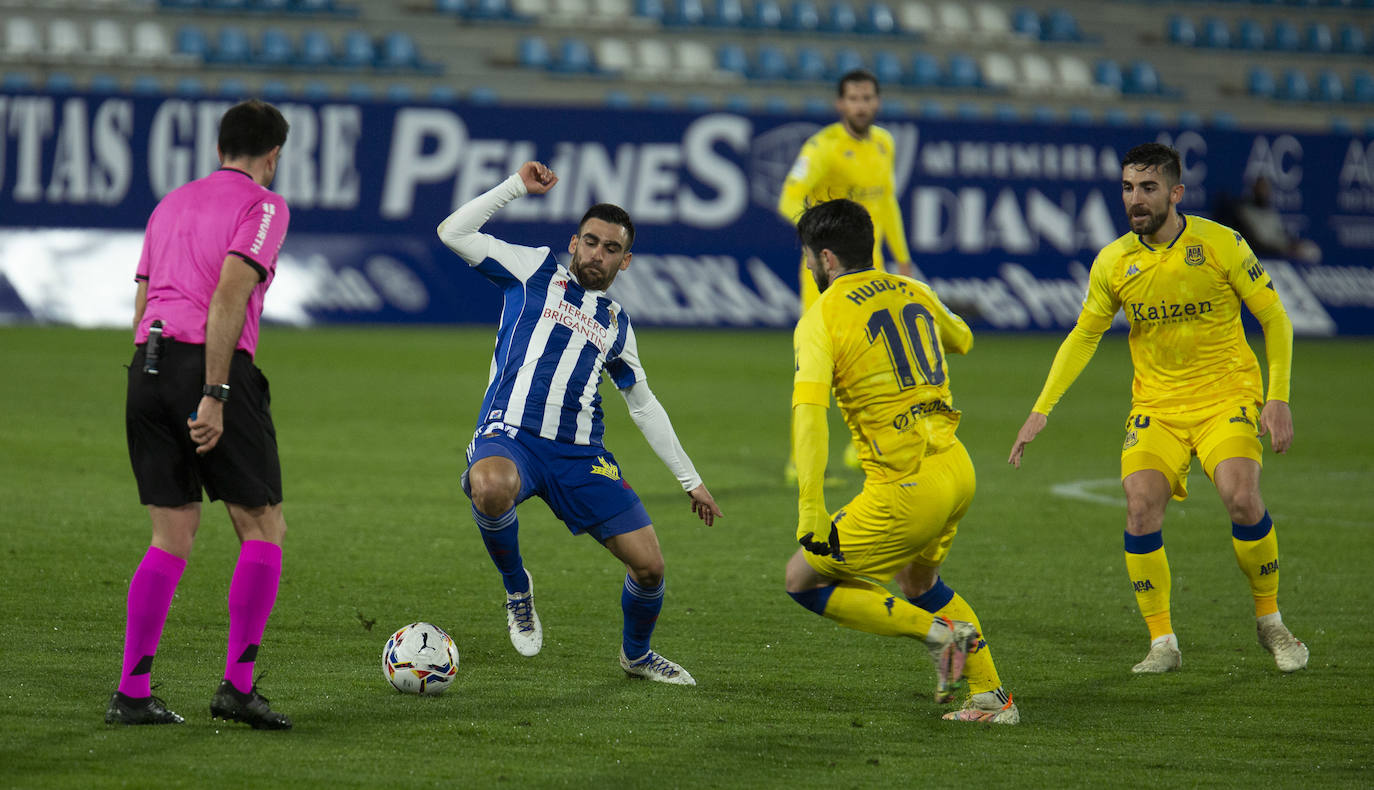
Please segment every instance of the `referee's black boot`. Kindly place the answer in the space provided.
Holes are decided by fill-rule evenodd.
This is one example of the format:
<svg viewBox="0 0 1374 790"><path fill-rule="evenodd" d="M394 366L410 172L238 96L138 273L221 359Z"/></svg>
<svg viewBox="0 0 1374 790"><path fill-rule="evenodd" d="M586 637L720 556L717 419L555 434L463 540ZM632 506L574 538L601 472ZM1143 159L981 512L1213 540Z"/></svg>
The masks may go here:
<svg viewBox="0 0 1374 790"><path fill-rule="evenodd" d="M255 729L284 730L292 728L292 722L286 715L271 710L267 699L258 693L256 683L248 694L239 692L228 679L224 679L212 698L210 708L212 718L230 720L248 724Z"/></svg>
<svg viewBox="0 0 1374 790"><path fill-rule="evenodd" d="M104 720L108 724L139 725L158 724L179 724L184 722L183 717L165 707L165 703L160 698L153 696L134 698L117 691L110 698Z"/></svg>

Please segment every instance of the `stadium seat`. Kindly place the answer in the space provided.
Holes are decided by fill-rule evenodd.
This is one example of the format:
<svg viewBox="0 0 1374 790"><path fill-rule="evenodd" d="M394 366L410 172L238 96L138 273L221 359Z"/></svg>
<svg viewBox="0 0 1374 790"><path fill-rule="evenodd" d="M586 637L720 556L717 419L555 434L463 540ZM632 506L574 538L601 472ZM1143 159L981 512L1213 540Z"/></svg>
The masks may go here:
<svg viewBox="0 0 1374 790"><path fill-rule="evenodd" d="M819 30L821 25L821 18L819 9L813 0L793 0L788 13L783 22L783 28L796 32L815 32Z"/></svg>
<svg viewBox="0 0 1374 790"><path fill-rule="evenodd" d="M1361 103L1369 103L1374 102L1374 77L1366 69L1356 69L1351 73L1350 86L1348 97L1350 101Z"/></svg>
<svg viewBox="0 0 1374 790"><path fill-rule="evenodd" d="M378 59L378 65L384 68L406 70L420 70L424 67L416 42L410 34L402 31L394 31L385 35L381 43Z"/></svg>
<svg viewBox="0 0 1374 790"><path fill-rule="evenodd" d="M748 98L742 95L736 94L731 94L725 97L724 110L738 114L746 114L752 111L752 107Z"/></svg>
<svg viewBox="0 0 1374 790"><path fill-rule="evenodd" d="M594 73L595 65L590 48L586 42L580 38L572 37L565 37L559 41L550 64L550 69L553 73L572 75Z"/></svg>
<svg viewBox="0 0 1374 790"><path fill-rule="evenodd" d="M243 79L236 77L228 77L220 80L216 88L216 93L225 98L236 100L246 98L249 94L247 86Z"/></svg>
<svg viewBox="0 0 1374 790"><path fill-rule="evenodd" d="M1298 102L1308 101L1311 97L1310 85L1304 72L1295 68L1288 68L1283 73L1277 86L1276 97L1285 101Z"/></svg>
<svg viewBox="0 0 1374 790"><path fill-rule="evenodd" d="M819 50L811 46L800 46L795 50L793 67L790 73L791 78L798 81L821 81L827 79L830 73L825 57Z"/></svg>
<svg viewBox="0 0 1374 790"><path fill-rule="evenodd" d="M472 104L480 106L488 106L500 103L500 97L496 90L486 85L476 85L469 90L468 95L468 99Z"/></svg>
<svg viewBox="0 0 1374 790"><path fill-rule="evenodd" d="M666 14L666 11L663 0L635 0L634 5L634 16L652 21L661 24Z"/></svg>
<svg viewBox="0 0 1374 790"><path fill-rule="evenodd" d="M290 9L296 13L306 15L320 15L337 13L340 9L335 6L334 0L290 0Z"/></svg>
<svg viewBox="0 0 1374 790"><path fill-rule="evenodd" d="M1044 105L1037 105L1031 108L1030 118L1032 122L1040 124L1052 124L1060 122L1059 115L1054 108ZM1072 115L1070 114L1069 120L1070 124L1074 122ZM1075 108L1080 110L1083 108Z"/></svg>
<svg viewBox="0 0 1374 790"><path fill-rule="evenodd" d="M1042 33L1042 27L1040 17L1034 10L1022 7L1014 11L1012 17L1012 29L1017 35L1034 40L1040 40Z"/></svg>
<svg viewBox="0 0 1374 790"><path fill-rule="evenodd" d="M912 112L905 101L901 98L889 97L883 101L879 108L878 116L886 119L905 118L911 118Z"/></svg>
<svg viewBox="0 0 1374 790"><path fill-rule="evenodd" d="M657 81L664 80L674 76L673 54L671 48L661 41L656 39L640 38L635 43L634 48L636 77Z"/></svg>
<svg viewBox="0 0 1374 790"><path fill-rule="evenodd" d="M932 33L935 27L934 16L927 4L921 0L904 0L898 9L898 23L901 31L910 34L927 37Z"/></svg>
<svg viewBox="0 0 1374 790"><path fill-rule="evenodd" d="M97 19L91 25L91 54L103 60L122 58L129 54L129 42L124 36L124 27L112 19Z"/></svg>
<svg viewBox="0 0 1374 790"><path fill-rule="evenodd" d="M727 43L718 47L716 51L716 63L719 70L724 73L736 75L742 78L747 78L750 73L749 59L743 47L739 44Z"/></svg>
<svg viewBox="0 0 1374 790"><path fill-rule="evenodd" d="M1111 92L1118 93L1122 92L1124 81L1120 67L1113 59L1101 59L1094 65L1094 82Z"/></svg>
<svg viewBox="0 0 1374 790"><path fill-rule="evenodd" d="M977 33L990 39L1003 39L1011 37L1012 33L1011 21L1006 11L1000 6L990 2L980 2L974 9L974 26Z"/></svg>
<svg viewBox="0 0 1374 790"><path fill-rule="evenodd" d="M1340 116L1330 118L1329 129L1331 134L1345 136L1353 136L1354 132L1353 126L1347 118Z"/></svg>
<svg viewBox="0 0 1374 790"><path fill-rule="evenodd" d="M983 119L983 112L981 107L975 102L965 100L957 102L955 108L955 117L961 120L970 121L978 121Z"/></svg>
<svg viewBox="0 0 1374 790"><path fill-rule="evenodd" d="M937 19L938 27L942 35L960 39L965 39L971 37L973 30L973 21L966 6L957 2L947 1L941 3L937 9Z"/></svg>
<svg viewBox="0 0 1374 790"><path fill-rule="evenodd" d="M1176 123L1179 128L1196 130L1204 128L1204 123L1200 114L1192 110L1181 110L1178 114Z"/></svg>
<svg viewBox="0 0 1374 790"><path fill-rule="evenodd" d="M1324 23L1312 22L1307 25L1304 38L1304 49L1309 52L1325 54L1333 51L1335 47L1334 38L1330 27Z"/></svg>
<svg viewBox="0 0 1374 790"><path fill-rule="evenodd" d="M1047 92L1056 86L1057 80L1054 70L1049 61L1042 55L1037 52L1022 53L1020 60L1020 68L1021 76L1020 85L1033 92Z"/></svg>
<svg viewBox="0 0 1374 790"><path fill-rule="evenodd" d="M1042 29L1041 39L1045 41L1058 42L1073 42L1082 40L1083 36L1081 32L1076 18L1067 9L1055 8L1047 12Z"/></svg>
<svg viewBox="0 0 1374 790"><path fill-rule="evenodd" d="M88 83L88 90L93 93L106 94L120 93L122 90L118 78L111 74L103 73L93 74Z"/></svg>
<svg viewBox="0 0 1374 790"><path fill-rule="evenodd" d="M1341 27L1339 37L1339 51L1345 54L1360 55L1366 52L1366 40L1363 32L1356 26L1347 24Z"/></svg>
<svg viewBox="0 0 1374 790"><path fill-rule="evenodd" d="M1095 121L1090 110L1080 106L1069 107L1068 118L1069 124L1084 126L1092 125Z"/></svg>
<svg viewBox="0 0 1374 790"><path fill-rule="evenodd" d="M1147 61L1137 60L1131 63L1125 72L1122 87L1122 93L1130 95L1155 95L1161 92L1161 82L1155 67Z"/></svg>
<svg viewBox="0 0 1374 790"><path fill-rule="evenodd" d="M370 68L375 60L375 48L371 36L360 30L351 30L344 34L336 61L337 65L343 68L350 69Z"/></svg>
<svg viewBox="0 0 1374 790"><path fill-rule="evenodd" d="M252 59L252 50L249 38L244 28L232 25L221 27L216 37L216 42L211 54L210 62L226 65L240 65L249 63Z"/></svg>
<svg viewBox="0 0 1374 790"><path fill-rule="evenodd" d="M47 54L52 58L60 62L78 58L88 54L88 47L81 29L74 20L63 18L58 18L50 21L48 28L48 37Z"/></svg>
<svg viewBox="0 0 1374 790"><path fill-rule="evenodd" d="M622 22L631 14L631 5L630 0L591 0L592 16L594 20L617 23Z"/></svg>
<svg viewBox="0 0 1374 790"><path fill-rule="evenodd" d="M310 100L323 101L332 98L333 92L328 84L319 80L309 80L303 86L301 92L302 97Z"/></svg>
<svg viewBox="0 0 1374 790"><path fill-rule="evenodd" d="M146 62L159 62L167 60L172 54L172 46L166 30L159 22L148 20L143 20L134 25L131 32L131 50L133 59Z"/></svg>
<svg viewBox="0 0 1374 790"><path fill-rule="evenodd" d="M5 26L5 44L3 53L11 58L20 59L40 56L43 51L43 44L39 29L35 22L27 17L13 16L8 19Z"/></svg>
<svg viewBox="0 0 1374 790"><path fill-rule="evenodd" d="M878 1L868 3L860 18L859 31L866 34L875 35L888 35L900 32L895 12L887 3Z"/></svg>
<svg viewBox="0 0 1374 790"><path fill-rule="evenodd" d="M1197 32L1192 22L1188 17L1178 14L1174 14L1169 17L1167 25L1169 43L1185 46L1192 46L1198 42Z"/></svg>
<svg viewBox="0 0 1374 790"><path fill-rule="evenodd" d="M263 30L259 37L259 41L255 60L260 64L271 67L280 67L292 64L295 58L294 46L288 34L280 28L268 28Z"/></svg>
<svg viewBox="0 0 1374 790"><path fill-rule="evenodd" d="M517 61L520 66L536 69L548 69L551 61L551 54L546 40L540 36L525 36L518 42Z"/></svg>
<svg viewBox="0 0 1374 790"><path fill-rule="evenodd" d="M434 11L439 14L448 16L461 17L466 11L466 0L434 0Z"/></svg>
<svg viewBox="0 0 1374 790"><path fill-rule="evenodd" d="M845 74L855 70L867 68L864 57L859 51L851 48L843 48L836 51L833 56L833 65L830 73L833 79L837 79Z"/></svg>
<svg viewBox="0 0 1374 790"><path fill-rule="evenodd" d="M919 88L932 88L941 85L944 79L943 67L935 56L925 52L918 52L911 58L911 66L907 80L909 85Z"/></svg>
<svg viewBox="0 0 1374 790"><path fill-rule="evenodd" d="M999 103L993 106L992 119L1001 123L1016 123L1021 120L1019 111L1013 105L1005 103Z"/></svg>
<svg viewBox="0 0 1374 790"><path fill-rule="evenodd" d="M333 45L329 37L325 32L315 29L308 29L301 34L300 47L296 60L299 65L315 69L325 68L331 66L333 61Z"/></svg>
<svg viewBox="0 0 1374 790"><path fill-rule="evenodd" d="M1259 51L1264 49L1266 45L1266 35L1260 23L1254 19L1246 18L1239 21L1235 38L1235 48L1251 51Z"/></svg>
<svg viewBox="0 0 1374 790"><path fill-rule="evenodd" d="M191 76L181 76L176 81L174 87L174 94L181 96L202 96L205 92L205 86L203 81L199 77Z"/></svg>
<svg viewBox="0 0 1374 790"><path fill-rule="evenodd" d="M660 91L651 91L645 94L643 101L645 109L661 111L669 110L673 109L671 97L667 93Z"/></svg>
<svg viewBox="0 0 1374 790"><path fill-rule="evenodd" d="M1203 20L1202 34L1197 39L1198 46L1213 49L1229 49L1231 45L1231 31L1226 21L1215 17L1208 17Z"/></svg>
<svg viewBox="0 0 1374 790"><path fill-rule="evenodd" d="M717 79L721 76L715 67L713 53L709 45L702 41L691 39L675 41L673 49L673 73L682 79L699 82Z"/></svg>
<svg viewBox="0 0 1374 790"><path fill-rule="evenodd" d="M71 74L64 72L50 72L44 82L44 90L55 93L68 93L75 92L77 88L76 82L74 78Z"/></svg>
<svg viewBox="0 0 1374 790"><path fill-rule="evenodd" d="M989 87L999 90L1010 90L1018 85L1019 75L1015 64L1009 55L998 51L991 51L984 54L982 61L982 75L985 82ZM947 79L946 84L951 87L962 87L951 77ZM953 70L953 58L951 58L951 73Z"/></svg>
<svg viewBox="0 0 1374 790"><path fill-rule="evenodd" d="M759 47L755 52L749 73L750 77L755 80L773 81L785 79L788 75L789 67L786 56L781 49L773 45L766 44Z"/></svg>
<svg viewBox="0 0 1374 790"><path fill-rule="evenodd" d="M765 98L762 107L763 112L776 115L785 115L793 112L793 108L784 97L771 95Z"/></svg>
<svg viewBox="0 0 1374 790"><path fill-rule="evenodd" d="M665 4L665 13L662 19L662 23L669 26L688 27L699 26L705 24L706 14L703 0L668 0Z"/></svg>
<svg viewBox="0 0 1374 790"><path fill-rule="evenodd" d="M367 83L354 81L349 83L345 89L345 97L352 101L372 101L375 96L375 92L371 86Z"/></svg>
<svg viewBox="0 0 1374 790"><path fill-rule="evenodd" d="M1291 23L1283 19L1276 19L1273 23L1269 40L1270 49L1289 52L1296 51L1300 48L1300 38L1297 28Z"/></svg>
<svg viewBox="0 0 1374 790"><path fill-rule="evenodd" d="M1078 94L1092 93L1094 85L1093 76L1090 68L1086 61L1076 55L1062 54L1056 60L1056 64L1059 82L1067 92Z"/></svg>
<svg viewBox="0 0 1374 790"><path fill-rule="evenodd" d="M209 59L210 49L208 40L204 32L199 27L185 26L178 29L176 36L176 54L203 62Z"/></svg>
<svg viewBox="0 0 1374 790"><path fill-rule="evenodd" d="M821 28L825 32L846 35L850 35L859 31L859 15L854 6L847 0L831 0L828 10L824 15Z"/></svg>
<svg viewBox="0 0 1374 790"><path fill-rule="evenodd" d="M131 84L131 89L133 93L140 95L153 95L162 93L163 89L162 80L156 76L148 74L140 74L135 76Z"/></svg>
<svg viewBox="0 0 1374 790"><path fill-rule="evenodd" d="M1344 99L1345 91L1341 77L1333 71L1328 69L1324 69L1317 74L1316 87L1312 98L1317 101L1329 103L1339 103Z"/></svg>
<svg viewBox="0 0 1374 790"><path fill-rule="evenodd" d="M1154 128L1163 128L1166 124L1164 115L1160 110L1152 108L1146 108L1140 112L1140 121L1143 126Z"/></svg>
<svg viewBox="0 0 1374 790"><path fill-rule="evenodd" d="M385 97L387 101L395 103L405 103L413 101L414 97L414 91L409 85L402 83L391 83L386 88Z"/></svg>
<svg viewBox="0 0 1374 790"><path fill-rule="evenodd" d="M833 105L821 97L812 95L804 98L802 109L803 113L814 116L829 116L834 112Z"/></svg>
<svg viewBox="0 0 1374 790"><path fill-rule="evenodd" d="M1274 76L1268 68L1256 65L1249 68L1247 72L1247 92L1250 96L1260 98L1271 98L1275 95L1276 87Z"/></svg>
<svg viewBox="0 0 1374 790"><path fill-rule="evenodd" d="M427 100L437 104L446 105L455 104L458 100L458 95L456 90L451 86L447 84L439 84L430 87L426 95Z"/></svg>
<svg viewBox="0 0 1374 790"><path fill-rule="evenodd" d="M223 13L241 13L248 10L248 0L205 0L204 4L207 10Z"/></svg>
<svg viewBox="0 0 1374 790"><path fill-rule="evenodd" d="M743 0L716 0L713 8L707 19L708 25L728 30L744 28L746 15Z"/></svg>
<svg viewBox="0 0 1374 790"><path fill-rule="evenodd" d="M744 23L747 28L763 30L777 30L783 26L784 14L779 0L756 0L753 6L753 12L745 17Z"/></svg>
<svg viewBox="0 0 1374 790"><path fill-rule="evenodd" d="M961 90L969 90L982 88L984 84L983 76L979 65L971 56L960 53L951 53L947 60L947 68L945 76L945 84L949 87Z"/></svg>
<svg viewBox="0 0 1374 790"><path fill-rule="evenodd" d="M513 17L507 0L471 0L468 6L467 14L470 18L482 20L507 20Z"/></svg>
<svg viewBox="0 0 1374 790"><path fill-rule="evenodd" d="M594 58L597 71L609 75L623 75L629 73L635 67L634 53L630 44L621 38L608 37L597 39L594 48ZM533 40L543 42L543 38L533 37L528 37Z"/></svg>
<svg viewBox="0 0 1374 790"><path fill-rule="evenodd" d="M887 50L877 50L873 56L873 70L881 85L894 85L902 83L905 77L900 58L892 52Z"/></svg>
<svg viewBox="0 0 1374 790"><path fill-rule="evenodd" d="M918 103L917 110L917 115L922 118L936 120L947 117L947 112L943 103L937 100L931 99L923 99Z"/></svg>
<svg viewBox="0 0 1374 790"><path fill-rule="evenodd" d="M284 13L290 10L290 4L289 0L253 0L252 5L254 10L268 14L279 14Z"/></svg>
<svg viewBox="0 0 1374 790"><path fill-rule="evenodd" d="M1126 126L1131 124L1129 116L1124 108L1115 106L1109 108L1103 112L1102 122L1110 126Z"/></svg>
<svg viewBox="0 0 1374 790"><path fill-rule="evenodd" d="M1228 130L1235 129L1237 125L1235 117L1233 114L1227 111L1215 111L1210 118L1210 124L1213 128Z"/></svg>

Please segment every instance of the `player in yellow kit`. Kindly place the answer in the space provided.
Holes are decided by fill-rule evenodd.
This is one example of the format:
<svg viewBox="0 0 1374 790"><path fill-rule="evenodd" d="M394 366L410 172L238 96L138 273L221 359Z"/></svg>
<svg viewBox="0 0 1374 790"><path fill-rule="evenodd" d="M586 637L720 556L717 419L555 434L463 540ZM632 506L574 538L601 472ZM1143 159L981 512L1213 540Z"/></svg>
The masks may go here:
<svg viewBox="0 0 1374 790"><path fill-rule="evenodd" d="M794 225L807 206L832 199L847 198L859 203L868 210L875 229L871 263L875 269L884 270L883 244L885 240L902 276L911 276L911 259L894 184L895 147L891 133L874 123L880 104L878 79L864 68L846 72L838 81L835 106L841 120L823 128L804 143L784 182L777 211ZM820 293L803 260L800 268L799 283L802 314L807 311ZM855 449L847 448L845 463L854 468L860 467ZM784 475L790 480L794 477L794 463L790 458Z"/></svg>
<svg viewBox="0 0 1374 790"><path fill-rule="evenodd" d="M1178 153L1165 145L1150 143L1131 149L1123 161L1122 195L1132 230L1102 250L1091 268L1089 288L1077 324L1059 349L1041 393L1012 448L1009 461L1019 468L1026 445L1045 427L1050 412L1088 362L1119 308L1130 323L1129 345L1135 371L1132 410L1127 420L1120 467L1128 512L1124 541L1127 571L1152 640L1149 653L1132 671L1155 674L1180 669L1181 653L1170 621L1170 572L1161 537L1164 512L1170 497L1183 500L1192 456L1197 455L1231 517L1234 554L1251 587L1259 641L1273 656L1280 671L1291 672L1306 667L1309 649L1284 626L1277 605L1279 563L1276 534L1259 489L1263 435L1269 433L1272 448L1282 455L1291 445L1293 430L1288 402L1293 329L1270 278L1239 232L1206 219L1178 214L1177 205L1184 193ZM1265 401L1260 367L1245 338L1241 320L1242 301L1262 326L1269 372L1269 393Z"/></svg>
<svg viewBox="0 0 1374 790"><path fill-rule="evenodd" d="M1002 687L974 611L938 576L960 522L971 502L976 483L971 459L955 435L961 414L953 406L944 354L968 352L974 339L966 323L948 311L925 283L875 270L870 265L874 226L863 205L840 198L810 207L797 223L804 259L821 296L799 321L794 338L793 439L800 491L797 536L801 546L786 566L786 590L799 604L844 626L876 634L908 637L923 641L937 665L937 702L950 702L963 674L971 692L962 709L945 714L946 719L1016 724L1020 712ZM826 508L823 487L828 441L827 411L832 390L859 449L866 480L862 492L832 516ZM892 595L882 585L895 577L906 599Z"/></svg>

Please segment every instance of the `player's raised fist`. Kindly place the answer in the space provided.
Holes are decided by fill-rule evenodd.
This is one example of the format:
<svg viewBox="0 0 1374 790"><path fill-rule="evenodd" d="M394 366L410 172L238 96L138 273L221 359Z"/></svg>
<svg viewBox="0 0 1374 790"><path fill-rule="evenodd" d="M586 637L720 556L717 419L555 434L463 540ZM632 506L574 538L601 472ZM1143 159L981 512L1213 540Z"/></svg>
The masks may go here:
<svg viewBox="0 0 1374 790"><path fill-rule="evenodd" d="M521 166L518 172L529 194L539 195L547 192L557 183L558 178L553 171L538 161L528 161Z"/></svg>

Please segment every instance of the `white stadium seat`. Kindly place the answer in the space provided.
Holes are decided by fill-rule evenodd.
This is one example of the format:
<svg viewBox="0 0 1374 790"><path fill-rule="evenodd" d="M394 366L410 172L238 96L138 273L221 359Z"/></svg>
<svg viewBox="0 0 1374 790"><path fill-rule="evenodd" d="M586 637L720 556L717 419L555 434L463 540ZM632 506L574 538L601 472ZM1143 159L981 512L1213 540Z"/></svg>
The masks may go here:
<svg viewBox="0 0 1374 790"><path fill-rule="evenodd" d="M597 67L601 71L631 76L635 64L633 53L630 46L625 40L617 38L603 38L597 40L594 49L595 59Z"/></svg>
<svg viewBox="0 0 1374 790"><path fill-rule="evenodd" d="M1021 86L1026 90L1033 92L1049 92L1055 87L1056 81L1055 71L1050 62L1044 56L1033 52L1023 54L1020 59L1021 73Z"/></svg>
<svg viewBox="0 0 1374 790"><path fill-rule="evenodd" d="M4 54L13 59L37 57L42 54L43 49L41 36L37 25L29 17L10 17L5 26L5 45Z"/></svg>
<svg viewBox="0 0 1374 790"><path fill-rule="evenodd" d="M933 31L935 26L933 15L928 5L920 0L907 0L899 7L898 18L899 27L905 32L929 36Z"/></svg>
<svg viewBox="0 0 1374 790"><path fill-rule="evenodd" d="M91 55L101 59L117 59L125 57L129 52L129 45L126 39L124 28L116 20L105 18L94 20L91 27Z"/></svg>
<svg viewBox="0 0 1374 790"><path fill-rule="evenodd" d="M147 20L137 23L133 29L132 54L137 59L150 62L163 61L169 59L172 54L171 42L166 29L158 22Z"/></svg>
<svg viewBox="0 0 1374 790"><path fill-rule="evenodd" d="M937 16L938 26L942 35L958 38L966 38L972 35L973 29L972 19L966 6L961 3L951 2L944 2L939 5Z"/></svg>
<svg viewBox="0 0 1374 790"><path fill-rule="evenodd" d="M1016 89L1018 80L1018 74L1015 64L1008 55L998 52L989 52L984 55L981 66L984 83L990 87L1004 89Z"/></svg>

